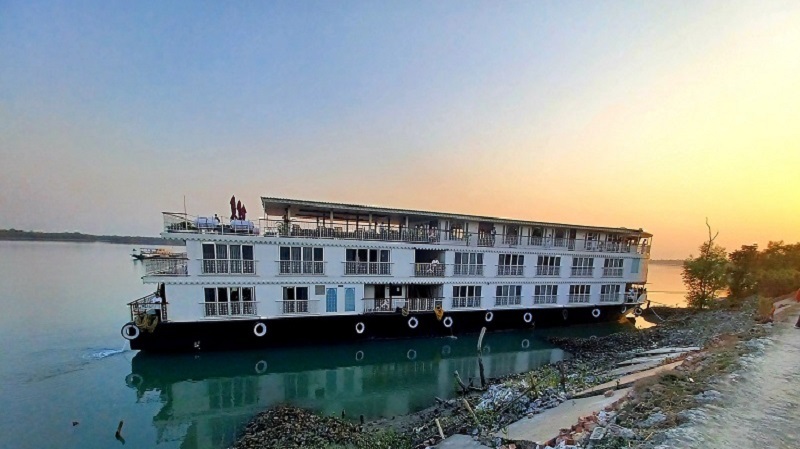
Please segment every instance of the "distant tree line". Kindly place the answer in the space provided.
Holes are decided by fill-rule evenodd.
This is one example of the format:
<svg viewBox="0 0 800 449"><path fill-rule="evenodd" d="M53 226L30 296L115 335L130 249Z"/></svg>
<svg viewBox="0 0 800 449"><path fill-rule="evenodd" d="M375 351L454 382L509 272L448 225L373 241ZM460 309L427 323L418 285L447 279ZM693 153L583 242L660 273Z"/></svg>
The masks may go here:
<svg viewBox="0 0 800 449"><path fill-rule="evenodd" d="M756 294L768 297L774 297L789 293L800 288L800 243L786 244L782 241L770 241L765 249L759 250L757 245L743 245L740 249L727 254L725 249L714 242L716 234L712 235L709 225L709 239L699 247L698 257L691 256L684 261L682 276L687 289L687 302L690 307L699 309L708 308L717 297L719 293L726 290L731 299L741 299Z"/></svg>
<svg viewBox="0 0 800 449"><path fill-rule="evenodd" d="M77 242L99 242L119 244L150 245L171 245L175 246L183 244L177 241L165 239L158 237L124 236L93 235L76 232L47 232L27 231L12 229L0 230L0 240L27 241L54 241Z"/></svg>

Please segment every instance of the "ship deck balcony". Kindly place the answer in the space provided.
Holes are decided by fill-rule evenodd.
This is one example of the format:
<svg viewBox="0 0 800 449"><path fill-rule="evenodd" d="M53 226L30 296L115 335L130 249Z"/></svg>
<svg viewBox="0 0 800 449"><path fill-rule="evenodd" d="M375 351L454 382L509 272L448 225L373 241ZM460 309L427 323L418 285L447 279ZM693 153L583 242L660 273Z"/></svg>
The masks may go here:
<svg viewBox="0 0 800 449"><path fill-rule="evenodd" d="M219 302L205 302L201 303L204 312L204 316L208 318L213 317L220 318L229 317L246 316L244 317L257 315L257 301L221 301Z"/></svg>
<svg viewBox="0 0 800 449"><path fill-rule="evenodd" d="M445 264L442 264L437 261L432 263L414 263L414 277L444 277L446 273L446 268Z"/></svg>
<svg viewBox="0 0 800 449"><path fill-rule="evenodd" d="M167 259L155 258L150 259L144 259L143 262L146 276L184 276L188 275L188 259L184 258L171 258Z"/></svg>
<svg viewBox="0 0 800 449"><path fill-rule="evenodd" d="M508 296L495 296L495 307L517 307L521 306L522 302L522 297L519 295L512 295Z"/></svg>
<svg viewBox="0 0 800 449"><path fill-rule="evenodd" d="M392 313L405 308L408 312L414 312L433 311L437 306L441 306L443 301L443 297L437 297L423 298L416 297L412 298L363 298L363 309L364 313Z"/></svg>

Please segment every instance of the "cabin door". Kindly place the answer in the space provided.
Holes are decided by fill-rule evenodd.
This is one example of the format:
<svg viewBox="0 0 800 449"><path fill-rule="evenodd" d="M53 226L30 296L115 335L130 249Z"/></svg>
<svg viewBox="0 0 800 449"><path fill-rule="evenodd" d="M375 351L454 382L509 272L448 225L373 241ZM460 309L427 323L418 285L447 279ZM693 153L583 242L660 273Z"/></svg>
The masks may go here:
<svg viewBox="0 0 800 449"><path fill-rule="evenodd" d="M326 313L336 313L338 308L337 299L337 288L327 288L326 293Z"/></svg>

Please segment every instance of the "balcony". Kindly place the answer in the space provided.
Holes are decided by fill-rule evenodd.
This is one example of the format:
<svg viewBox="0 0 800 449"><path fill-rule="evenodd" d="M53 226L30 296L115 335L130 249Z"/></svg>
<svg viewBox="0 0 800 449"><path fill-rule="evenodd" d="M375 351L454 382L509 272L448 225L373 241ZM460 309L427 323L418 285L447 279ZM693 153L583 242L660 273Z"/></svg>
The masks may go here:
<svg viewBox="0 0 800 449"><path fill-rule="evenodd" d="M452 298L452 308L481 308L481 296L466 296L464 297L456 297Z"/></svg>
<svg viewBox="0 0 800 449"><path fill-rule="evenodd" d="M524 266L520 265L498 265L498 269L497 274L499 276L524 276Z"/></svg>
<svg viewBox="0 0 800 449"><path fill-rule="evenodd" d="M145 271L145 275L150 276L184 276L188 275L188 259L178 259L173 258L169 259L147 259L143 260Z"/></svg>
<svg viewBox="0 0 800 449"><path fill-rule="evenodd" d="M553 294L549 295L545 294L543 295L533 295L533 301L534 305L553 304L557 304L557 295Z"/></svg>
<svg viewBox="0 0 800 449"><path fill-rule="evenodd" d="M391 262L367 262L345 261L345 275L374 275L387 276L392 274L391 266Z"/></svg>
<svg viewBox="0 0 800 449"><path fill-rule="evenodd" d="M255 269L255 261L251 260L233 259L201 259L201 274L245 274L252 275L256 274Z"/></svg>
<svg viewBox="0 0 800 449"><path fill-rule="evenodd" d="M430 263L415 263L414 276L419 277L441 277L445 276L445 265L440 263L438 261Z"/></svg>
<svg viewBox="0 0 800 449"><path fill-rule="evenodd" d="M458 264L453 266L454 276L484 276L484 265L468 264Z"/></svg>
<svg viewBox="0 0 800 449"><path fill-rule="evenodd" d="M156 297L155 292L137 299L127 304L130 310L131 321L135 321L136 317L150 313L160 314L160 321L168 321L168 302L154 302Z"/></svg>
<svg viewBox="0 0 800 449"><path fill-rule="evenodd" d="M164 232L171 233L187 233L248 235L256 236L261 235L260 227L255 226L254 222L249 220L228 219L223 217L213 216L194 216L183 213L165 212L162 213L164 228Z"/></svg>
<svg viewBox="0 0 800 449"><path fill-rule="evenodd" d="M224 301L222 302L203 302L204 316L208 317L250 316L257 315L256 301Z"/></svg>
<svg viewBox="0 0 800 449"><path fill-rule="evenodd" d="M601 293L600 298L600 302L605 303L621 303L623 299L622 294L618 292L616 293Z"/></svg>
<svg viewBox="0 0 800 449"><path fill-rule="evenodd" d="M512 307L521 305L521 296L517 295L513 295L509 296L495 296L495 307Z"/></svg>
<svg viewBox="0 0 800 449"><path fill-rule="evenodd" d="M546 265L536 265L536 276L560 276L560 266Z"/></svg>
<svg viewBox="0 0 800 449"><path fill-rule="evenodd" d="M279 274L284 275L325 275L325 263L320 261L279 261Z"/></svg>
<svg viewBox="0 0 800 449"><path fill-rule="evenodd" d="M617 267L603 267L603 271L602 276L605 277L622 277L623 273L623 268Z"/></svg>
<svg viewBox="0 0 800 449"><path fill-rule="evenodd" d="M589 303L590 301L590 294L586 293L588 294L570 294L568 297L568 302L571 303Z"/></svg>
<svg viewBox="0 0 800 449"><path fill-rule="evenodd" d="M280 313L284 315L307 314L318 314L320 300L300 300L278 300Z"/></svg>
<svg viewBox="0 0 800 449"><path fill-rule="evenodd" d="M592 277L593 273L594 267L572 267L570 272L571 277Z"/></svg>
<svg viewBox="0 0 800 449"><path fill-rule="evenodd" d="M364 313L389 313L394 312L399 309L407 308L408 312L414 312L433 311L437 306L441 306L443 298L439 297L431 298L363 298Z"/></svg>

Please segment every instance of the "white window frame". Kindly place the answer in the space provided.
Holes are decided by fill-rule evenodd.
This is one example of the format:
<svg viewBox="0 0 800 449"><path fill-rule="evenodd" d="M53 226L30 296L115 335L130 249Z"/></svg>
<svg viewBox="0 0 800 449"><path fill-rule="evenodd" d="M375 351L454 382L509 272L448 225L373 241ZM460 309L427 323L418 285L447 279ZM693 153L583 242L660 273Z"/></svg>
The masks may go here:
<svg viewBox="0 0 800 449"><path fill-rule="evenodd" d="M556 304L558 295L558 284L545 284L541 285L534 285L534 304Z"/></svg>

